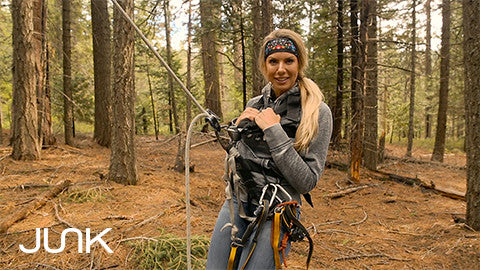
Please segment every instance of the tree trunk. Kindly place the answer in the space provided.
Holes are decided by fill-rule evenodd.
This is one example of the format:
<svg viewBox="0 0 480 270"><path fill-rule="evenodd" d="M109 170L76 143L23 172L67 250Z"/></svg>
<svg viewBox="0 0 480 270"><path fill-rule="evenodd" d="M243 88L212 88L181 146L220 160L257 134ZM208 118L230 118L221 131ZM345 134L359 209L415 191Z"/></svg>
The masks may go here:
<svg viewBox="0 0 480 270"><path fill-rule="evenodd" d="M359 37L358 20L358 0L351 0L350 4L351 14L350 16L351 34L352 73L351 78L351 87L352 91L351 102L351 112L352 118L350 152L350 178L352 182L360 182L360 167L362 159L363 145L364 119L363 97L364 79L363 73L364 69L364 46L361 46ZM365 21L362 21L361 27L366 27ZM361 34L366 35L366 28L363 29ZM364 14L360 18L365 19ZM362 14L364 11L362 8Z"/></svg>
<svg viewBox="0 0 480 270"><path fill-rule="evenodd" d="M134 105L135 97L134 72L134 29L123 17L116 7L114 10L113 38L116 42L114 43L113 64L114 71L113 76L113 101L112 105L113 119L110 169L109 178L114 181L120 183L133 185L137 183L137 176L135 146L134 140L135 130L135 109ZM134 0L120 0L119 3L130 17L133 18L134 10Z"/></svg>
<svg viewBox="0 0 480 270"><path fill-rule="evenodd" d="M71 0L62 0L62 30L63 52L62 50L63 58L63 83L64 105L64 132L65 144L73 146L73 124L73 94L71 72Z"/></svg>
<svg viewBox="0 0 480 270"><path fill-rule="evenodd" d="M155 136L156 140L159 140L159 134L158 123L156 113L156 108L154 100L154 96L153 89L150 76L148 58L146 61L146 72L149 89L151 105L152 109L152 113L154 125Z"/></svg>
<svg viewBox="0 0 480 270"><path fill-rule="evenodd" d="M252 97L260 95L264 85L264 81L263 76L259 68L258 63L259 49L262 45L263 35L262 26L263 24L261 10L261 0L252 0L252 24L253 30L251 58L252 74Z"/></svg>
<svg viewBox="0 0 480 270"><path fill-rule="evenodd" d="M247 108L246 107L247 101L247 92L246 63L246 50L245 39L244 20L243 13L239 16L241 16L240 25L241 40L242 56L242 81L243 105L243 109Z"/></svg>
<svg viewBox="0 0 480 270"><path fill-rule="evenodd" d="M217 35L216 33L218 25L218 14L219 12L218 1L214 0L200 0L200 16L202 32L201 38L202 48L202 58L205 88L205 106L210 109L218 116L222 118L220 91L219 71L216 47Z"/></svg>
<svg viewBox="0 0 480 270"><path fill-rule="evenodd" d="M412 33L411 56L411 61L410 84L410 94L409 111L408 138L406 157L412 157L412 150L414 134L414 122L415 100L415 82L416 78L415 73L415 66L416 44L416 0L413 0L412 7Z"/></svg>
<svg viewBox="0 0 480 270"><path fill-rule="evenodd" d="M16 160L36 160L40 158L40 147L38 137L37 103L36 88L36 54L33 37L34 32L33 15L33 2L29 1L12 0L11 10L13 26L12 32L13 48L13 68L12 133L12 158Z"/></svg>
<svg viewBox="0 0 480 270"><path fill-rule="evenodd" d="M111 36L110 23L108 9L108 0L91 0L92 26L93 48L94 72L95 96L95 115L94 138L97 143L102 146L109 147L111 143L111 84Z"/></svg>
<svg viewBox="0 0 480 270"><path fill-rule="evenodd" d="M463 0L463 31L464 35L463 42L464 58L465 100L466 122L466 143L467 165L467 190L466 194L467 206L466 221L469 226L480 232L480 159L478 158L480 155L480 80L480 52L478 48L480 48L480 17L477 15L480 14L480 1L476 0Z"/></svg>
<svg viewBox="0 0 480 270"><path fill-rule="evenodd" d="M343 55L344 51L343 34L344 21L343 20L343 0L337 0L337 69L336 94L334 110L333 117L333 133L332 140L334 149L339 147L342 133L341 131L342 125L343 99L344 86L343 85L344 75L343 68Z"/></svg>
<svg viewBox="0 0 480 270"><path fill-rule="evenodd" d="M266 36L272 31L273 23L273 18L272 11L273 9L271 0L261 0L262 2L261 13L262 11L262 34L261 38L263 39Z"/></svg>
<svg viewBox="0 0 480 270"><path fill-rule="evenodd" d="M243 35L243 19L242 0L233 0L232 3L232 8L234 16L233 21L233 30L235 34L233 40L233 59L235 67L233 71L234 73L233 78L234 76L235 89L237 93L242 93L243 103L242 109L246 104L246 92L244 95L243 88L243 74L242 70L243 58L243 42L244 44Z"/></svg>
<svg viewBox="0 0 480 270"><path fill-rule="evenodd" d="M164 12L165 23L166 43L167 64L171 67L172 65L171 40L170 42L170 13L169 0L164 0L163 6ZM168 76L169 97L170 97L171 105L170 109L172 114L175 130L175 134L178 134L180 132L180 128L178 118L177 108L172 76Z"/></svg>
<svg viewBox="0 0 480 270"><path fill-rule="evenodd" d="M185 137L181 135L178 139L177 152L175 160L175 165L174 163L173 169L178 172L184 172L185 168L185 161L184 157L186 144L185 146Z"/></svg>
<svg viewBox="0 0 480 270"><path fill-rule="evenodd" d="M51 113L51 97L50 74L50 58L49 47L47 43L46 52L46 65L45 74L46 72L45 81L45 91L44 110L45 118L43 124L44 124L43 139L43 145L52 145L56 144L56 138L53 132L53 125Z"/></svg>
<svg viewBox="0 0 480 270"><path fill-rule="evenodd" d="M186 86L191 92L191 72L192 52L192 47L191 49L192 41L192 5L191 0L189 0L188 16L187 49L187 77ZM186 100L186 121L185 130L188 130L190 123L192 119L191 112L192 112L191 105L192 101L188 97Z"/></svg>
<svg viewBox="0 0 480 270"><path fill-rule="evenodd" d="M443 159L445 147L446 127L448 102L449 80L450 40L450 29L451 19L450 0L442 0L442 16L443 20L442 29L442 36L440 56L440 79L439 102L437 120L437 125L434 148L431 160L436 161L443 162Z"/></svg>
<svg viewBox="0 0 480 270"><path fill-rule="evenodd" d="M2 110L2 100L0 96L0 146L4 145L3 144L3 134L2 117L3 117Z"/></svg>
<svg viewBox="0 0 480 270"><path fill-rule="evenodd" d="M425 61L425 66L426 84L425 88L426 92L426 96L425 117L425 138L431 138L432 122L432 117L431 113L433 98L433 94L431 93L432 83L432 65L431 38L432 40L431 33L431 0L426 0L425 6L426 14L426 38Z"/></svg>
<svg viewBox="0 0 480 270"><path fill-rule="evenodd" d="M33 36L35 52L36 74L36 83L37 105L38 134L39 145L42 145L44 133L45 111L45 92L46 80L45 76L46 58L46 19L47 3L43 0L34 0L34 15L33 19L34 25L34 32Z"/></svg>
<svg viewBox="0 0 480 270"><path fill-rule="evenodd" d="M364 8L366 9L367 17L367 53L366 51L367 57L365 69L366 74L365 97L365 132L364 155L364 163L365 167L371 170L376 170L377 166L377 161L378 155L377 151L378 125L378 101L377 97L378 89L378 85L377 44L377 37L376 33L377 29L377 0L365 0Z"/></svg>

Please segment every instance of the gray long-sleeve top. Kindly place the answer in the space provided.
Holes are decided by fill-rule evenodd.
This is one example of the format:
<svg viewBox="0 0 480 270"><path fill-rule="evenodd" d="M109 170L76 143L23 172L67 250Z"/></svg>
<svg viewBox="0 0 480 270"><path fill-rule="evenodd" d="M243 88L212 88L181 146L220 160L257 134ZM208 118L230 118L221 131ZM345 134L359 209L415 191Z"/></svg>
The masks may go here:
<svg viewBox="0 0 480 270"><path fill-rule="evenodd" d="M286 188L294 200L301 201L300 194L305 194L311 191L316 185L323 172L332 130L332 116L328 105L322 102L319 108L318 124L319 128L317 135L310 143L307 151L303 153L297 152L294 148L294 138L290 138L282 127L280 123L274 125L264 130L264 139L268 146L272 158L276 166L290 186ZM287 96L299 91L297 86L284 93L278 98L273 101L270 97L271 88L268 84L263 90L263 95L254 98L248 102L247 107L253 106L263 97L265 107L270 107L285 101ZM254 148L251 148L240 142L237 146L240 153L247 158L258 159L259 157ZM246 194L242 194L242 201L246 201Z"/></svg>
<svg viewBox="0 0 480 270"><path fill-rule="evenodd" d="M316 185L323 173L327 152L332 131L332 116L329 107L322 101L319 110L319 118L318 120L319 128L317 136L311 141L307 151L302 157L293 147L294 141L290 139L282 128L280 124L276 124L264 130L265 138L270 150L273 159L276 165L290 185L300 194L305 194L312 190Z"/></svg>

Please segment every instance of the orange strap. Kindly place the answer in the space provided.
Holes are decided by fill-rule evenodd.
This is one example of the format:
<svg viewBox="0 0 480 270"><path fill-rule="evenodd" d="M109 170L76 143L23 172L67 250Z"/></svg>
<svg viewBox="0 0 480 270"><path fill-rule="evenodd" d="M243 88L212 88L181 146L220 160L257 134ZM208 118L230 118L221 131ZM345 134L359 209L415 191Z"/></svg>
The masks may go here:
<svg viewBox="0 0 480 270"><path fill-rule="evenodd" d="M229 257L228 263L227 270L233 270L234 262L236 257L237 247L238 246L232 246L231 251Z"/></svg>
<svg viewBox="0 0 480 270"><path fill-rule="evenodd" d="M280 235L280 219L281 213L274 213L274 219L273 217L272 227L271 244L273 249L275 265L275 269L282 269L281 264L279 250L278 245L279 247Z"/></svg>
<svg viewBox="0 0 480 270"><path fill-rule="evenodd" d="M288 233L285 233L281 242L281 246L279 250L283 251L282 252L283 264L284 262L285 267L287 267L287 264L285 251L288 245L288 241L289 235Z"/></svg>

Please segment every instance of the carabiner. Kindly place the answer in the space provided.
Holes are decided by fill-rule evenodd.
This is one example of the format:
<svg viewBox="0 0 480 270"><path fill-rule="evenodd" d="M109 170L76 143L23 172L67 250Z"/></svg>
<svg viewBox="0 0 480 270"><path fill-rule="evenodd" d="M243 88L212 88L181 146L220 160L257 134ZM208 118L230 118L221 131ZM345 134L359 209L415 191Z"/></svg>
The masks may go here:
<svg viewBox="0 0 480 270"><path fill-rule="evenodd" d="M274 189L271 196L269 204L270 206L274 204L273 203L276 197L277 197L276 195L278 190L277 185L269 183L270 184L265 185L262 190L262 193L259 200L259 205L262 205L263 199L266 193L266 192L271 185Z"/></svg>
<svg viewBox="0 0 480 270"><path fill-rule="evenodd" d="M288 199L287 201L292 201L292 198L290 194L279 184L274 184L276 187L277 188L281 191L286 195ZM276 198L281 202L279 203L283 203L283 202L277 195Z"/></svg>

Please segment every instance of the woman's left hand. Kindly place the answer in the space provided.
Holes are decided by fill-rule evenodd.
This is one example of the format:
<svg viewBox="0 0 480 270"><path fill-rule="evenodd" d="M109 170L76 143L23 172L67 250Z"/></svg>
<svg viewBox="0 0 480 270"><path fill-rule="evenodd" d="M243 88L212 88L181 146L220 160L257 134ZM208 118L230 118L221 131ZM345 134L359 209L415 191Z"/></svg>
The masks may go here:
<svg viewBox="0 0 480 270"><path fill-rule="evenodd" d="M277 114L274 112L272 108L268 108L264 110L263 110L256 115L255 117L255 121L258 126L259 127L263 130L276 124L281 122L280 121L281 117Z"/></svg>

